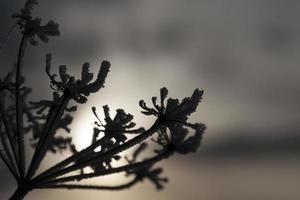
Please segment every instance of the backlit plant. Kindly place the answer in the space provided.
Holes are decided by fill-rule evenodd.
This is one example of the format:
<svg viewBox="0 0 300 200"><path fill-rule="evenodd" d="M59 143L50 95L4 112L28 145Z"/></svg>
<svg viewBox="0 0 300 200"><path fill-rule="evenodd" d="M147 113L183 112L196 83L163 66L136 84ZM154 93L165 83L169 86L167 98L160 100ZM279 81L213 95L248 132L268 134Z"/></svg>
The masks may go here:
<svg viewBox="0 0 300 200"><path fill-rule="evenodd" d="M140 100L139 104L143 114L154 116L156 121L147 129L141 127L137 128L132 115L121 109L116 110L115 116L111 116L109 106L103 105L104 120L100 119L101 112L95 107L90 108L95 117L92 142L88 147L79 151L72 142L71 134L64 136L56 134L58 129L62 129L69 133L71 131L69 126L72 122L72 113L77 111L76 105L70 106L70 102L74 102L79 105L87 102L88 96L102 89L110 69L110 62L106 61L102 62L96 77L89 70L89 63L82 64L81 78L76 78L67 72L67 67L63 65L58 67L58 74L51 73L51 54L46 54L46 72L50 81L50 86L53 91L53 99L34 102L27 101L32 89L25 85L25 77L22 76L23 62L28 45L37 46L40 41L47 43L50 37L60 35L58 23L50 21L44 25L41 24L41 19L32 17L31 13L33 6L37 4L36 0L27 0L24 7L19 13L13 15L16 21L14 27L20 27L22 37L19 48L17 61L11 72L0 81L0 139L1 143L0 156L17 182L17 189L10 199L15 200L23 199L29 192L35 189L47 189L51 188L74 189L117 190L128 188L148 178L158 190L163 188L168 179L162 176L162 168L155 167L154 164L175 154L187 154L196 151L200 144L205 127L202 123L191 123L187 121L190 114L194 112L202 98L203 91L195 89L191 97L184 98L181 102L177 99L167 98L168 91L165 87L161 88L159 97L152 97L152 106L147 106L144 100ZM90 185L80 184L80 180L109 175L116 173L124 173L129 182L124 184L111 186ZM55 153L67 150L71 155L42 172L36 173L47 152ZM25 155L24 134L30 134L30 143L34 150L33 156L27 168ZM141 155L149 145L145 142L154 143L159 147L153 151L154 156L140 159ZM131 148L135 148L131 156L120 154ZM127 164L116 165L122 158Z"/></svg>

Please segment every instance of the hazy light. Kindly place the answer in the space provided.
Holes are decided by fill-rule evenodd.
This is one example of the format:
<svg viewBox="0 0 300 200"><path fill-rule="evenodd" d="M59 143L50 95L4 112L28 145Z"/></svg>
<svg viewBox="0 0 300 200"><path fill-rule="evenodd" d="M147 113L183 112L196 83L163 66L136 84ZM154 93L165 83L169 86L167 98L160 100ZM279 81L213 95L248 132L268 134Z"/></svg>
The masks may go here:
<svg viewBox="0 0 300 200"><path fill-rule="evenodd" d="M75 115L73 124L72 125L72 131L73 141L76 146L77 150L81 150L81 149L85 148L91 144L93 133L93 129L94 125L93 123L95 120L92 114L90 109L81 109L83 110L79 111L77 115Z"/></svg>

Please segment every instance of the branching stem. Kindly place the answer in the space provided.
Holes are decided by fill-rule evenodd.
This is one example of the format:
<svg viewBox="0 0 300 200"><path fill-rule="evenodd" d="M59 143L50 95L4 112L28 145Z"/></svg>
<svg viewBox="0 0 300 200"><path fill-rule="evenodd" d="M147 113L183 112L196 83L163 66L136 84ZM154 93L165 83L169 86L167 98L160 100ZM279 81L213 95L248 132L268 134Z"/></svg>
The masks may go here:
<svg viewBox="0 0 300 200"><path fill-rule="evenodd" d="M67 106L69 99L68 97L63 96L62 95L60 104L55 108L54 109L49 111L49 114L44 127L42 134L40 138L34 154L29 167L28 172L26 177L30 178L32 177L39 166L48 148L48 146L53 136L53 127L61 117L63 115L65 107Z"/></svg>
<svg viewBox="0 0 300 200"><path fill-rule="evenodd" d="M16 149L15 145L13 141L11 130L11 126L10 128L8 121L7 123L7 117L4 111L4 108L2 103L0 100L0 111L2 119L4 125L5 131L7 135L10 146L12 150L16 165L18 166L18 158ZM13 166L14 161L12 160L11 161ZM9 153L8 151L7 154Z"/></svg>
<svg viewBox="0 0 300 200"><path fill-rule="evenodd" d="M128 141L121 145L107 152L98 154L92 157L88 158L83 161L55 172L51 171L54 169L57 169L56 166L53 167L36 177L34 180L47 179L45 180L52 178L74 171L92 164L97 163L124 151L137 144L140 143L149 137L153 134L159 129L160 125L160 121L158 119L150 128L141 134ZM48 176L44 176L47 172Z"/></svg>
<svg viewBox="0 0 300 200"><path fill-rule="evenodd" d="M51 184L67 182L72 181L85 179L102 176L109 175L116 173L124 172L129 171L136 170L143 167L151 165L163 159L167 158L175 152L172 150L167 150L169 151L164 151L164 152L157 155L152 158L140 162L134 163L132 165L132 163L119 167L103 170L91 173L76 175L60 178L49 181L43 182L39 182L36 184L40 185L47 184Z"/></svg>
<svg viewBox="0 0 300 200"><path fill-rule="evenodd" d="M7 159L3 153L4 152L0 151L0 156L2 160L5 164L9 170L16 180L18 180L18 175Z"/></svg>

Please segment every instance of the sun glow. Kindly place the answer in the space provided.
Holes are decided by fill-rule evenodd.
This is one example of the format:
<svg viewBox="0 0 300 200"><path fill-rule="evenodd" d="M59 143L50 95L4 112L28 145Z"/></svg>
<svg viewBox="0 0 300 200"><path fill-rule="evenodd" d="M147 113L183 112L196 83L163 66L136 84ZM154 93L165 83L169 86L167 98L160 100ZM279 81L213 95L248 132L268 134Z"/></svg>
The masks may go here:
<svg viewBox="0 0 300 200"><path fill-rule="evenodd" d="M94 125L93 123L95 120L91 113L90 109L83 109L82 111L78 112L78 114L74 117L74 121L72 125L73 138L73 142L78 150L85 148L91 144L93 133L93 129Z"/></svg>

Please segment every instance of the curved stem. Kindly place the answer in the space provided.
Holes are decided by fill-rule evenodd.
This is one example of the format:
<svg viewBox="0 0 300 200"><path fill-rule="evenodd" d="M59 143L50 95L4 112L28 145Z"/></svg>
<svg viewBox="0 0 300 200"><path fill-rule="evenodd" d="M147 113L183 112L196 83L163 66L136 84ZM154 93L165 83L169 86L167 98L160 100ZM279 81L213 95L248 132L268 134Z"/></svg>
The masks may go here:
<svg viewBox="0 0 300 200"><path fill-rule="evenodd" d="M6 34L6 35L2 40L0 44L0 52L1 54L2 50L5 46L9 39L11 35L11 34L17 25L17 23L14 23L11 27Z"/></svg>
<svg viewBox="0 0 300 200"><path fill-rule="evenodd" d="M20 176L24 178L25 168L25 160L24 139L22 130L23 126L23 115L22 111L23 103L21 97L20 99L20 94L21 76L23 60L28 39L26 34L24 33L21 41L18 53L17 67L16 72L16 81L15 79L16 89L15 93L16 99L16 126L18 145L18 156Z"/></svg>

